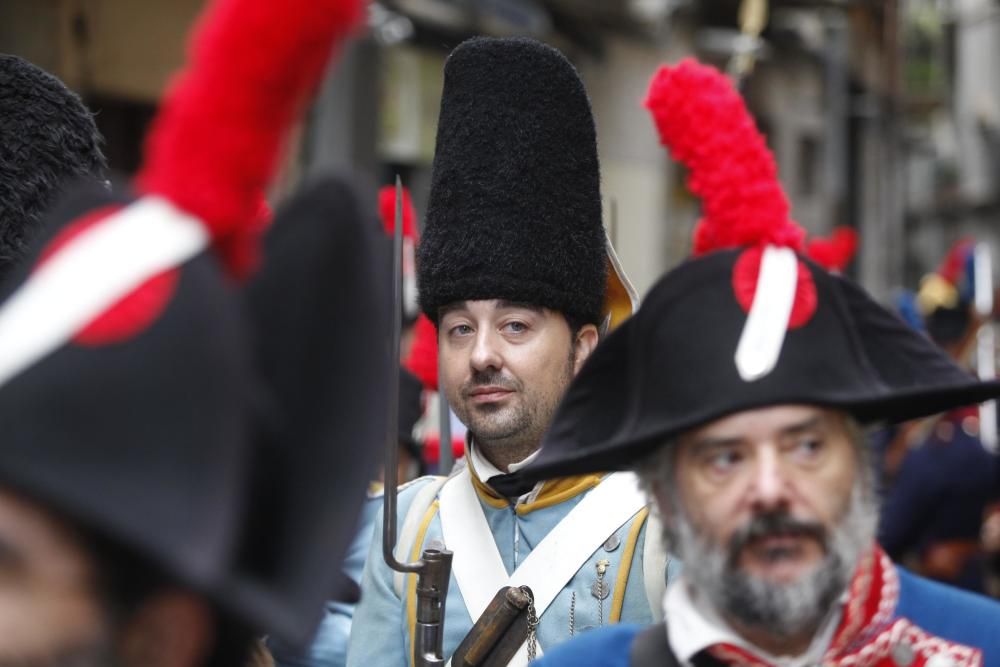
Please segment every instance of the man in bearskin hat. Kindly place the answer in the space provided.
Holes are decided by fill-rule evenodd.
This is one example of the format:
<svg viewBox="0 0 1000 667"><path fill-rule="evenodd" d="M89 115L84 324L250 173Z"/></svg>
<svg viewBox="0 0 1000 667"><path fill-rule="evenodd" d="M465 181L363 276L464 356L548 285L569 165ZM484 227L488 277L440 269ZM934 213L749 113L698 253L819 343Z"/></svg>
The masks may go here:
<svg viewBox="0 0 1000 667"><path fill-rule="evenodd" d="M14 263L22 257L29 242L40 225L43 214L67 185L78 179L104 180L106 163L100 147L102 142L91 114L76 94L71 91L57 78L21 58L0 53L0 278L7 274Z"/></svg>
<svg viewBox="0 0 1000 667"><path fill-rule="evenodd" d="M533 590L538 635L525 641L511 664L525 664L530 650L539 652L587 629L624 620L643 622L653 619L646 589L664 589L665 557L648 555L642 568L648 510L632 476L594 474L526 484L517 472L533 459L563 390L598 343L602 329L631 314L630 294L614 265L603 228L594 123L585 90L573 66L555 49L531 40L476 38L462 44L448 57L426 226L416 254L421 309L437 325L442 389L469 433L465 463L449 478L424 478L400 490L398 560L414 560L426 548L446 548L454 554L444 618L444 657L450 656L499 590L506 585L527 585ZM362 599L354 619L348 665L371 667L413 663L416 577L395 575L383 561L380 516L362 584Z"/></svg>
<svg viewBox="0 0 1000 667"><path fill-rule="evenodd" d="M666 625L620 626L558 647L539 662L543 665L1000 665L1000 607L990 600L919 578L894 565L875 541L877 514L872 457L863 437L862 424L924 415L1000 396L1000 383L978 381L850 281L827 272L800 254L803 231L790 219L773 160L737 92L719 71L687 60L656 74L647 101L665 144L690 170L689 187L704 200L704 214L695 234L695 257L667 274L652 289L639 312L597 349L568 391L539 456L524 473L531 479L634 466L664 520L664 539L685 563L683 574L662 599Z"/></svg>
<svg viewBox="0 0 1000 667"><path fill-rule="evenodd" d="M340 445L377 440L382 435L390 370L376 339L389 337L384 241L347 186L331 180L310 185L280 210L268 241L264 271L253 272L259 241L261 195L277 168L279 149L328 62L331 48L361 16L361 2L298 0L277 5L267 0L217 0L200 23L189 66L176 78L155 121L134 193L117 193L91 181L72 188L48 214L0 293L0 664L46 667L241 667L257 635L271 634L301 646L310 638L325 600L338 595L338 564L352 535L368 474L374 467L372 449ZM244 289L233 288L253 273Z"/></svg>

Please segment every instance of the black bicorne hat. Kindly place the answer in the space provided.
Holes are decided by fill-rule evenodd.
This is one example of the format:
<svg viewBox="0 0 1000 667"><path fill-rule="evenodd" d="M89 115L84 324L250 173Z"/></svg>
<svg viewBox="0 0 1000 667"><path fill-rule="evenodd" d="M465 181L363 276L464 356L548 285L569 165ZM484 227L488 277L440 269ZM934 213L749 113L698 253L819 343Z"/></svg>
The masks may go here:
<svg viewBox="0 0 1000 667"><path fill-rule="evenodd" d="M350 189L338 181L322 181L304 189L276 215L263 269L245 289L232 276L249 268L263 223L260 204L292 122L321 77L333 44L353 23L361 3L338 0L216 0L200 23L189 65L166 96L148 143L137 195L114 194L91 182L70 189L65 200L50 212L24 260L0 289L0 484L159 567L150 584L160 577L204 594L232 623L300 645L308 640L337 581L341 557L356 532L356 518L385 433L385 401L389 379L387 253L373 213L365 216ZM258 61L249 62L238 44L262 41L270 46Z"/></svg>
<svg viewBox="0 0 1000 667"><path fill-rule="evenodd" d="M92 116L79 97L54 76L16 56L0 54L0 277L25 253L31 236L40 225L43 214L53 204L64 187L84 176L103 180L106 163L100 147L102 142Z"/></svg>
<svg viewBox="0 0 1000 667"><path fill-rule="evenodd" d="M603 229L595 128L587 95L574 67L556 49L529 39L474 38L458 46L446 61L443 93L426 226L418 248L417 263L420 307L436 323L440 307L459 300L502 299L532 303L560 311L582 322L601 323L608 270Z"/></svg>
<svg viewBox="0 0 1000 667"><path fill-rule="evenodd" d="M628 467L675 436L729 414L771 405L808 404L842 409L863 422L909 419L1000 396L1000 382L981 382L955 365L938 347L874 301L858 286L825 270L795 251L801 247L802 231L788 216L788 205L777 179L773 160L736 91L720 72L689 61L662 70L654 78L648 102L665 143L690 169L689 187L705 199L704 216L696 231L695 250L698 255L660 279L634 316L598 346L564 397L536 460L519 473L531 480Z"/></svg>
<svg viewBox="0 0 1000 667"><path fill-rule="evenodd" d="M740 376L735 357L748 317L731 288L737 260L744 251L731 250L688 261L659 280L636 314L599 345L565 396L529 476L543 478L614 469L624 469L680 433L732 413L769 405L808 404L844 409L862 422L905 420L1000 396L1000 382L981 382L952 363L933 343L874 301L857 285L800 258L799 268L807 270L816 288L816 308L808 322L787 332L775 367L765 376L749 381Z"/></svg>
<svg viewBox="0 0 1000 667"><path fill-rule="evenodd" d="M262 269L241 294L206 247L153 277L40 356L16 351L35 348L22 337L47 337L52 326L39 310L17 311L17 302L40 304L45 310L65 308L93 294L87 280L48 303L34 291L76 242L133 214L140 225L157 226L161 217L184 216L164 202L150 206L150 198L116 200L101 187L76 189L50 215L34 250L0 296L0 341L11 344L0 357L0 484L149 559L167 577L200 592L247 625L297 644L307 640L335 583L339 563L356 530L356 518L384 436L389 357L371 338L388 340L389 305L385 245L373 215L363 215L353 192L339 181L324 179L305 189L277 213ZM174 244L177 232L152 240Z"/></svg>

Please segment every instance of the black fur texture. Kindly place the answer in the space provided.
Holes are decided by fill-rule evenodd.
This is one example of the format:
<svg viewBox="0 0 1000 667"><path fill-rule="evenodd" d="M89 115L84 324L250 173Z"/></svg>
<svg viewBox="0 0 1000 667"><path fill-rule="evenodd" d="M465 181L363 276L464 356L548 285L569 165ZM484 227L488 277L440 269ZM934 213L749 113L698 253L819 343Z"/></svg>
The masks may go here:
<svg viewBox="0 0 1000 667"><path fill-rule="evenodd" d="M557 310L580 323L600 323L607 274L595 129L587 94L573 66L559 51L531 39L474 38L459 45L445 64L444 86L426 227L418 249L417 264L421 308L436 324L440 307L460 300L501 299L525 302Z"/></svg>
<svg viewBox="0 0 1000 667"><path fill-rule="evenodd" d="M0 278L7 273L11 265L22 257L45 212L52 204L64 185L80 177L104 178L106 162L100 148L102 141L92 117L78 96L67 88L59 79L18 57L0 54Z"/></svg>

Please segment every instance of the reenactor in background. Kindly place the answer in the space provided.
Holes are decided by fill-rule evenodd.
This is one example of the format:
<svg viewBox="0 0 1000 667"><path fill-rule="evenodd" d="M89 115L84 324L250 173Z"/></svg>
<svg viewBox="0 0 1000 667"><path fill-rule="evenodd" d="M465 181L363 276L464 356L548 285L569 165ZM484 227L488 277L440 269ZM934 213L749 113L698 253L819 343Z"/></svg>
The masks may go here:
<svg viewBox="0 0 1000 667"><path fill-rule="evenodd" d="M906 564L922 575L973 591L984 592L985 558L980 536L986 508L1000 498L999 470L996 456L987 450L981 440L979 405L959 407L909 425L899 431L887 454L886 460L890 483L883 505L879 529L879 542L893 559ZM974 276L974 243L964 239L953 246L938 271L924 278L915 299L921 325L926 334L960 365L967 365L980 323L973 306Z"/></svg>

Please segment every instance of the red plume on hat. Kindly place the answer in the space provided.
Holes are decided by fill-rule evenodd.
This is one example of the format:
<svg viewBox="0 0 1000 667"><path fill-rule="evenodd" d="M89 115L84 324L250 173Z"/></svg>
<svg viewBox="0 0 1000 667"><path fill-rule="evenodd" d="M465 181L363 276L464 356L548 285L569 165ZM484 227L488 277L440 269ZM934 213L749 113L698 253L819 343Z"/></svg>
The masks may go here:
<svg viewBox="0 0 1000 667"><path fill-rule="evenodd" d="M295 0L279 3L268 0L218 0L203 18L190 45L188 63L171 84L146 142L145 160L137 179L142 192L160 195L205 223L230 271L242 277L253 267L256 240L264 226L259 214L263 193L274 176L290 127L317 86L336 40L346 35L360 18L362 3L358 0Z"/></svg>
<svg viewBox="0 0 1000 667"><path fill-rule="evenodd" d="M645 104L652 114L662 143L669 148L673 157L689 169L688 188L703 200L704 211L694 233L694 255L699 256L714 250L767 243L801 250L805 233L789 216L789 203L778 180L776 164L741 97L726 77L714 68L687 58L676 65L662 67L653 77Z"/></svg>
<svg viewBox="0 0 1000 667"><path fill-rule="evenodd" d="M674 66L663 66L653 77L645 103L652 115L662 143L690 170L687 183L690 190L703 200L703 215L695 227L693 254L699 256L720 249L748 247L734 268L733 285L736 298L745 311L749 311L756 295L763 253L765 246L787 247L797 252L803 252L805 232L790 216L790 206L778 178L776 163L743 100L727 77L718 70L691 59L686 59ZM816 309L816 292L808 270L800 270L788 327L793 328L806 324Z"/></svg>
<svg viewBox="0 0 1000 667"><path fill-rule="evenodd" d="M434 324L422 313L416 320L413 343L409 355L402 365L419 378L426 388L434 391L438 391L438 358L437 331Z"/></svg>
<svg viewBox="0 0 1000 667"><path fill-rule="evenodd" d="M403 363L404 367L420 379L425 388L436 391L438 387L438 364L437 331L433 324L422 312L415 322L413 343L409 354ZM396 198L394 186L389 185L381 188L379 192L379 210L383 226L387 234L392 235L395 225ZM402 219L404 239L415 245L419 239L416 221L416 213L409 190L403 187ZM412 271L405 277L412 278Z"/></svg>
<svg viewBox="0 0 1000 667"><path fill-rule="evenodd" d="M840 226L835 228L829 238L818 237L809 239L807 243L806 254L815 262L829 271L841 273L852 260L856 253L858 245L858 237L857 232L853 227L845 226Z"/></svg>
<svg viewBox="0 0 1000 667"><path fill-rule="evenodd" d="M396 203L395 186L389 185L381 187L378 195L379 199L378 203L381 221L387 234L391 236L394 232ZM418 235L416 223L416 215L409 190L404 187L403 192L402 212L403 220L403 237L414 242L418 241Z"/></svg>
<svg viewBox="0 0 1000 667"><path fill-rule="evenodd" d="M62 325L76 341L97 344L126 340L155 321L174 294L176 267L206 246L213 249L233 277L245 278L256 265L258 240L269 217L263 195L278 166L282 148L294 122L318 84L335 42L347 34L361 16L361 0L293 0L280 4L267 0L219 0L209 5L198 26L190 46L188 62L168 90L147 139L145 157L135 184L143 197L129 205L115 203L82 213L64 227L46 248L35 268L53 276L88 239L103 238L104 252L86 252L90 268L80 273L119 273L98 289L94 280L63 279L68 289L89 284L91 303ZM121 247L129 247L129 269L121 259Z"/></svg>

